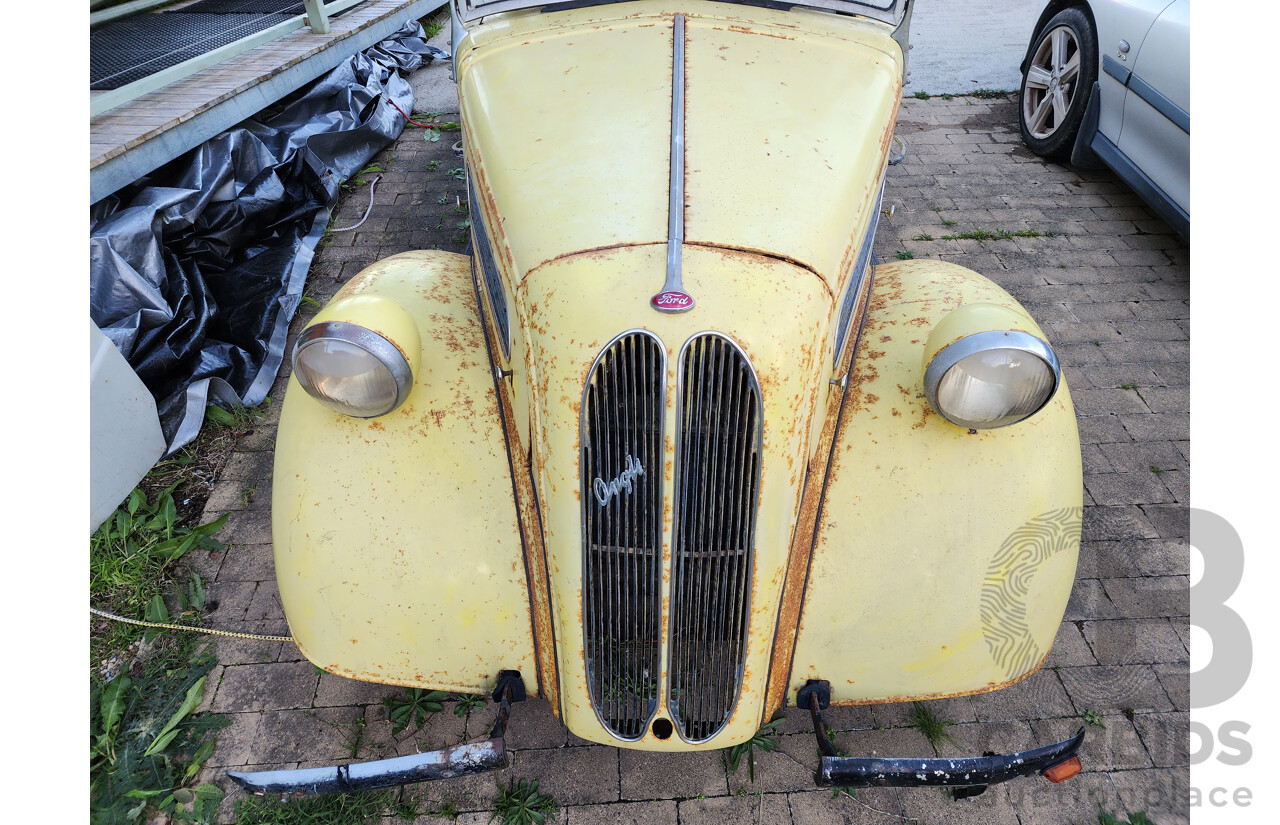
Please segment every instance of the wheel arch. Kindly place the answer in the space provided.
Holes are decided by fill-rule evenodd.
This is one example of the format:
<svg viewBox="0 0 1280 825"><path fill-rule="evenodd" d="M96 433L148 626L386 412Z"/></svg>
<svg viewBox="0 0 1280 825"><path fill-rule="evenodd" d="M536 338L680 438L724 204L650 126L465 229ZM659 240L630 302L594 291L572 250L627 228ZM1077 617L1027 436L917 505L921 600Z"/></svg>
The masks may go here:
<svg viewBox="0 0 1280 825"><path fill-rule="evenodd" d="M1089 20L1096 34L1097 28L1097 23L1091 8L1088 3L1077 0L1050 0L1038 18L1029 38L1026 51L1019 67L1020 74L1025 74L1028 61L1037 36L1047 22L1060 12L1068 8L1076 7L1080 8Z"/></svg>

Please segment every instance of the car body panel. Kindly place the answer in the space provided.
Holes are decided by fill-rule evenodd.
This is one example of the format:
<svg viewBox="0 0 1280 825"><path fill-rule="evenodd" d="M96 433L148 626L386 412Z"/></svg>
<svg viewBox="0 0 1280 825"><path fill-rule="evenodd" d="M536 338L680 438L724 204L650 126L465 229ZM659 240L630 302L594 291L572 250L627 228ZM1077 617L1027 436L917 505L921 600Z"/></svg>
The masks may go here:
<svg viewBox="0 0 1280 825"><path fill-rule="evenodd" d="M966 304L989 303L1015 310L1026 319L1023 330L1043 339L1043 333L1007 293L977 273L943 262L911 261L877 266L862 343L855 359L836 440L810 568L790 682L790 697L811 678L829 681L833 704L895 702L979 692L1005 686L1035 670L1049 651L1074 580L1082 506L1082 477L1075 417L1065 381L1045 409L1015 426L971 433L944 420L928 405L922 386L922 358L929 332L949 311ZM1030 529L1031 542L1007 541Z"/></svg>
<svg viewBox="0 0 1280 825"><path fill-rule="evenodd" d="M878 192L899 99L901 66L899 49L886 26L803 11L760 14L748 29L729 18L690 17L687 37L686 140L685 243L762 251L797 262L824 280L834 295L854 264L861 238L852 232Z"/></svg>
<svg viewBox="0 0 1280 825"><path fill-rule="evenodd" d="M1097 26L1099 60L1103 62L1108 55L1127 71L1132 71L1132 64L1148 32L1162 11L1172 0L1095 0L1087 5ZM1099 130L1114 142L1120 136L1124 115L1124 98L1126 90L1123 82L1099 66L1098 78L1102 92L1099 116ZM1121 40L1129 44L1128 52L1121 50Z"/></svg>
<svg viewBox="0 0 1280 825"><path fill-rule="evenodd" d="M820 341L828 323L830 300L821 281L792 263L732 250L686 247L683 263L686 288L699 296L698 312L662 316L648 307L655 280L621 278L618 273L651 272L659 279L665 263L666 245L604 250L567 257L539 269L522 284L520 305L529 310L530 350L540 372L535 376L535 454L542 456L536 480L550 570L565 723L581 737L622 747L654 747L652 736L639 742L621 742L600 727L588 695L583 654L582 531L579 454L579 413L584 384L596 355L620 332L619 318L642 318L667 348L667 450L663 469L665 558L669 562L673 510L677 359L685 340L711 326L743 347L759 375L764 405L764 441L745 677L736 712L717 739L721 746L750 738L763 720L763 697L776 617L776 606L797 512L815 388L825 385L826 365ZM672 736L663 749L694 749ZM609 311L583 314L584 306L607 307ZM668 598L669 580L663 580L663 599Z"/></svg>
<svg viewBox="0 0 1280 825"><path fill-rule="evenodd" d="M386 683L476 692L500 670L519 670L530 693L542 693L576 736L620 747L672 751L722 748L748 740L803 679L859 680L870 662L887 672L835 693L838 702L979 691L1001 683L972 635L974 578L988 571L1001 538L1047 508L1080 506L1079 448L1066 387L1031 421L974 436L929 413L922 391L924 340L948 310L973 300L1023 310L985 278L951 265L924 261L879 267L875 284L864 273L901 92L902 54L889 25L848 16L696 0L638 3L496 14L468 24L455 55L476 261L431 252L392 257L364 271L313 322L339 320L350 296L377 295L404 305L420 339L413 391L403 407L370 422L331 413L290 384L278 444L273 526L281 595L305 655L335 673ZM751 489L751 547L721 548L751 560L743 650L728 717L705 742L645 730L624 742L598 714L588 679L584 526L593 488L584 477L584 393L603 350L630 330L655 337L667 361L664 387L648 381L639 393L663 415L661 483L661 627L634 644L661 645L658 719L670 716L671 585L679 439L681 352L697 336L716 335L740 351L759 390L759 484ZM1069 591L1076 550L1073 546L1044 564L1032 587L1044 610L1028 621L1030 645L1047 650ZM685 32L684 198L671 198L676 13ZM683 289L697 301L687 313L662 313L650 302L668 274L668 248L678 250ZM939 560L952 563L957 604L941 606L910 598L918 591L946 600ZM853 566L863 573L861 603L840 588ZM630 435L619 429L609 447L630 461ZM975 546L965 557L950 530L959 521ZM956 649L945 663L927 657L942 644ZM614 641L597 628L593 650ZM608 552L641 554L620 540Z"/></svg>
<svg viewBox="0 0 1280 825"><path fill-rule="evenodd" d="M685 243L764 252L796 261L823 279L833 294L847 276L861 239L852 232L878 188L900 93L901 55L890 29L882 24L809 11L785 12L753 8L748 18L732 5L712 2L689 6L687 31ZM553 15L528 15L509 20L487 20L472 32L459 60L463 122L471 129L471 165L490 193L489 233L517 282L558 256L591 249L666 242L670 190L662 174L670 159L671 19L662 2L634 2ZM524 95L513 76L540 88L538 96ZM814 221L813 202L824 204L822 221ZM637 169L653 170L649 177L634 175Z"/></svg>
<svg viewBox="0 0 1280 825"><path fill-rule="evenodd" d="M1139 159L1142 170L1170 199L1185 211L1190 212L1189 65L1189 3L1184 0L1174 0L1163 12L1150 29L1131 68L1132 73L1124 101L1124 119L1116 144L1120 152L1133 159Z"/></svg>
<svg viewBox="0 0 1280 825"><path fill-rule="evenodd" d="M501 669L521 669L529 693L538 691L522 541L513 504L511 477L467 257L441 252L406 252L373 264L340 290L334 302L351 295L379 295L397 302L415 320L422 338L419 365L408 400L392 413L368 420L339 415L308 396L294 377L290 379L277 438L273 484L272 518L277 585L293 637L308 659L331 672L354 679L468 692L486 692ZM332 304L311 323L334 320Z"/></svg>

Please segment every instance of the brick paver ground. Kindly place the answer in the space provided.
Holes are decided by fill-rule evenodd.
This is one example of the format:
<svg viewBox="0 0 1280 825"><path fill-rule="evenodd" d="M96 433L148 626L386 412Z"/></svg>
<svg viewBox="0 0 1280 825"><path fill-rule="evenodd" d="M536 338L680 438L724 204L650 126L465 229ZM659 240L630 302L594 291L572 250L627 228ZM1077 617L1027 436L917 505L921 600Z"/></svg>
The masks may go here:
<svg viewBox="0 0 1280 825"><path fill-rule="evenodd" d="M1076 586L1047 666L1030 679L998 693L932 702L937 715L956 723L944 752L960 755L1027 747L1070 736L1088 710L1106 726L1089 728L1083 775L1058 787L1039 779L997 786L975 799L953 802L937 790L863 790L852 800L810 787L818 756L805 718L790 710L776 752L759 755L755 782L727 773L718 754L650 754L598 746L569 735L541 700L516 707L510 729L511 768L496 774L404 788L403 801L418 801L426 823L444 798L456 802L463 823L487 823L495 786L514 777L536 778L562 805L558 823L890 823L1093 823L1099 803L1118 813L1144 811L1161 825L1188 821L1189 565L1189 288L1188 246L1108 172L1076 172L1029 155L1020 142L1012 100L905 100L897 132L908 142L907 160L889 172L884 202L897 207L892 220L882 222L875 250L886 261L901 253L956 262L988 275L1019 298L1044 327L1062 362L1078 410L1085 476L1084 532ZM291 644L223 640L205 705L230 717L205 774L229 790L221 821L230 822L237 792L222 774L227 767L261 769L319 765L431 749L484 735L494 715L491 707L462 720L445 709L421 731L393 738L380 700L399 691L318 672ZM311 271L311 294L322 301L365 266L386 255L417 248L463 249L464 189L448 137L432 145L410 129L378 160L390 169L377 188L373 214L359 231L328 236ZM209 583L210 626L269 633L288 632L273 579L269 522L271 452L284 381L282 373L268 416L242 444L209 499L205 519L230 511L225 552L193 562ZM899 705L834 710L828 715L841 748L855 754L918 755L929 748ZM1032 229L1044 236L984 241L943 239L963 232ZM334 225L354 224L368 200L363 187L345 198Z"/></svg>

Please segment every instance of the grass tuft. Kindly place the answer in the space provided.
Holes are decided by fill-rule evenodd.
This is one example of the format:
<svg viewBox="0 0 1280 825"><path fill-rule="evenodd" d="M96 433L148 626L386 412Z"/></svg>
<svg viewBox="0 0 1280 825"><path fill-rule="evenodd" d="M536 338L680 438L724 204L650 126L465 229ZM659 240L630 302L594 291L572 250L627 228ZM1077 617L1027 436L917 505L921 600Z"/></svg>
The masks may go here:
<svg viewBox="0 0 1280 825"><path fill-rule="evenodd" d="M249 796L237 802L235 810L237 825L363 825L366 821L395 813L397 789L346 794L331 794L288 799L272 796Z"/></svg>
<svg viewBox="0 0 1280 825"><path fill-rule="evenodd" d="M754 771L755 763L754 754L757 747L766 752L775 751L778 747L778 742L774 738L783 720L778 719L764 725L747 741L729 747L722 750L723 760L730 773L737 773L744 755L747 759L749 781L754 784Z"/></svg>
<svg viewBox="0 0 1280 825"><path fill-rule="evenodd" d="M955 746L956 742L947 729L956 723L943 720L934 713L931 708L921 702L917 701L912 703L912 707L908 716L909 723L923 735L938 756L941 743L948 742Z"/></svg>

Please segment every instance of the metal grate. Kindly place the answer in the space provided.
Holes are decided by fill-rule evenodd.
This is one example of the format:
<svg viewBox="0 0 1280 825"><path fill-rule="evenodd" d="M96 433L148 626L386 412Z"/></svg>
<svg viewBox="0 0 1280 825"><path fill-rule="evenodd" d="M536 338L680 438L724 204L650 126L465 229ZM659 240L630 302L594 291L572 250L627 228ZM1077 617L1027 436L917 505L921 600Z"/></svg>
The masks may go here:
<svg viewBox="0 0 1280 825"><path fill-rule="evenodd" d="M601 722L623 740L641 739L657 708L660 675L663 421L665 405L665 350L658 338L645 331L629 331L612 341L595 361L584 394L581 425L581 451L584 553L583 557L584 651L590 697Z"/></svg>
<svg viewBox="0 0 1280 825"><path fill-rule="evenodd" d="M90 90L108 90L118 88L286 21L293 16L282 14L208 14L171 12L162 14L142 14L115 20L90 31Z"/></svg>
<svg viewBox="0 0 1280 825"><path fill-rule="evenodd" d="M684 739L695 742L710 739L724 726L735 707L741 686L753 564L753 552L762 437L761 395L758 380L745 354L731 340L717 333L704 333L689 340L681 356L676 457L675 508L672 557L669 708Z"/></svg>
<svg viewBox="0 0 1280 825"><path fill-rule="evenodd" d="M293 16L305 13L304 3L300 0L198 0L196 2L178 9L164 12L170 14L196 13L215 14L286 14Z"/></svg>

